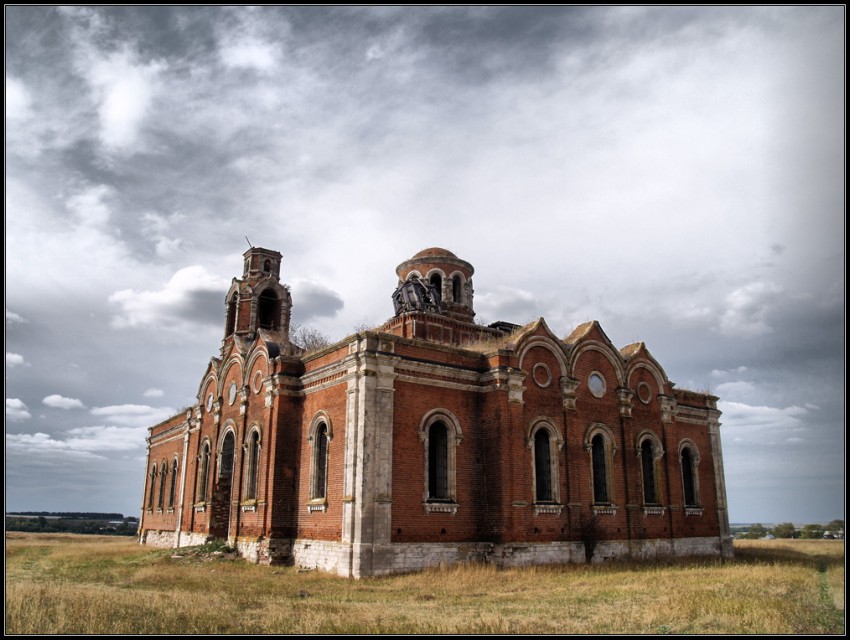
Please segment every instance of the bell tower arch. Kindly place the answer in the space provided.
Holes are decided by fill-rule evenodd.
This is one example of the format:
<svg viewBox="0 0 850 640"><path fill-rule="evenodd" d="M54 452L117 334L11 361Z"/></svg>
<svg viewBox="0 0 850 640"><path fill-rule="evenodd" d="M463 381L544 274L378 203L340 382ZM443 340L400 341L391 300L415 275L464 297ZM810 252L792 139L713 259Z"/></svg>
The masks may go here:
<svg viewBox="0 0 850 640"><path fill-rule="evenodd" d="M288 340L292 301L288 287L280 283L280 273L282 256L279 252L259 247L252 247L243 254L244 264L242 278L233 278L231 286L225 298L226 313L224 341L228 340L235 336L250 340L255 339L260 330L281 334Z"/></svg>

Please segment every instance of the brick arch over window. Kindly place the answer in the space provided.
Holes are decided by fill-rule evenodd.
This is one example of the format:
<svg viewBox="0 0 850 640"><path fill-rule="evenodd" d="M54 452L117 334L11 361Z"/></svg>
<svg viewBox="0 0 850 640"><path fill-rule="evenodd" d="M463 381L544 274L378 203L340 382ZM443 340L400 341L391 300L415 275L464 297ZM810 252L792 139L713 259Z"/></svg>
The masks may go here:
<svg viewBox="0 0 850 640"><path fill-rule="evenodd" d="M224 480L229 480L233 476L235 465L236 437L235 425L232 420L228 420L219 439L217 450L217 478L219 481Z"/></svg>
<svg viewBox="0 0 850 640"><path fill-rule="evenodd" d="M448 277L451 287L452 302L463 305L466 304L465 293L466 283L466 279L462 273L458 271L454 271Z"/></svg>
<svg viewBox="0 0 850 640"><path fill-rule="evenodd" d="M444 512L455 513L458 507L456 469L456 450L463 437L460 422L454 414L445 409L434 409L425 414L420 422L419 435L424 448L423 499L426 513L435 512Z"/></svg>
<svg viewBox="0 0 850 640"><path fill-rule="evenodd" d="M173 509L175 505L176 493L176 487L179 464L177 456L175 456L172 461L170 475L168 503L167 505L169 509Z"/></svg>
<svg viewBox="0 0 850 640"><path fill-rule="evenodd" d="M551 504L560 504L559 451L563 449L564 441L559 430L554 426L554 422L551 418L542 417L533 420L527 433L526 442L528 448L532 453L532 471L534 504L538 507L535 512L539 512L539 505Z"/></svg>
<svg viewBox="0 0 850 640"><path fill-rule="evenodd" d="M198 457L198 464L196 468L196 503L203 503L207 501L209 493L208 487L209 481L209 469L211 454L211 444L209 439L205 438L201 444Z"/></svg>
<svg viewBox="0 0 850 640"><path fill-rule="evenodd" d="M246 460L245 499L252 500L257 499L261 444L261 430L257 424L253 424L249 429L248 436L244 445Z"/></svg>
<svg viewBox="0 0 850 640"><path fill-rule="evenodd" d="M590 482L592 503L599 505L610 505L614 503L613 486L613 457L616 450L616 441L610 428L601 423L596 423L589 426L585 433L584 446L589 456L591 476Z"/></svg>
<svg viewBox="0 0 850 640"><path fill-rule="evenodd" d="M160 464L160 479L157 500L157 509L162 510L164 506L165 494L165 490L168 474L167 460L163 459Z"/></svg>
<svg viewBox="0 0 850 640"><path fill-rule="evenodd" d="M147 504L147 509L152 510L154 506L155 490L155 486L157 475L157 465L158 464L154 463L151 468L149 475L148 499Z"/></svg>
<svg viewBox="0 0 850 640"><path fill-rule="evenodd" d="M691 439L684 439L679 444L679 456L683 493L683 501L686 509L701 509L701 505L698 467L700 460L699 450Z"/></svg>
<svg viewBox="0 0 850 640"><path fill-rule="evenodd" d="M664 386L666 382L666 376L659 368L648 362L638 362L631 366L630 366L627 372L627 379L631 389L637 389L636 385L632 385L631 382L632 377L638 369L646 369L654 378L656 386L656 394L664 393Z"/></svg>
<svg viewBox="0 0 850 640"><path fill-rule="evenodd" d="M322 410L316 413L311 421L308 431L307 440L312 444L308 511L325 511L327 507L327 487L329 452L329 445L333 438L333 422L327 412Z"/></svg>
<svg viewBox="0 0 850 640"><path fill-rule="evenodd" d="M540 347L550 352L555 358L559 364L560 368L560 377L567 377L568 363L561 347L551 339L541 336L536 336L527 340L520 349L518 358L519 364L519 368L525 370L523 366L533 366L525 363L525 356L535 347Z"/></svg>
<svg viewBox="0 0 850 640"><path fill-rule="evenodd" d="M636 453L640 462L641 478L641 494L645 506L662 504L662 466L661 461L665 451L657 434L649 430L639 433L636 442Z"/></svg>
<svg viewBox="0 0 850 640"><path fill-rule="evenodd" d="M580 344L570 356L569 367L570 372L575 371L579 358L585 353L589 351L595 351L603 355L609 362L615 371L618 386L624 386L625 372L620 355L606 344L593 340Z"/></svg>

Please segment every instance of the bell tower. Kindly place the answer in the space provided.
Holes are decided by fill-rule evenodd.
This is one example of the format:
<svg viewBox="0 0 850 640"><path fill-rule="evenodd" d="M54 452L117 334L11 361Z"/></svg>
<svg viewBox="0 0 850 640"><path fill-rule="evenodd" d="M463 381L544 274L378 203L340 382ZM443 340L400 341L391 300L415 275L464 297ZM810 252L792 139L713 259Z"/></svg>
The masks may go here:
<svg viewBox="0 0 850 640"><path fill-rule="evenodd" d="M280 283L280 272L282 256L279 252L259 247L252 247L243 254L244 260L242 279L234 278L225 300L226 310L225 341L235 336L250 340L255 339L261 330L272 333L278 342L283 338L288 339L292 301L288 287Z"/></svg>

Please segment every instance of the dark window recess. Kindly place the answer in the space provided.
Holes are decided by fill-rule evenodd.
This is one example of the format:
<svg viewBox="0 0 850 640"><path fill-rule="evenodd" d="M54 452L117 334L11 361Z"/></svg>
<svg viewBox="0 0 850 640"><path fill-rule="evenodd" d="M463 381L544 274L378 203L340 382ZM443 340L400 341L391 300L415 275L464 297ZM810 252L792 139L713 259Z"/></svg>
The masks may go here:
<svg viewBox="0 0 850 640"><path fill-rule="evenodd" d="M209 464L210 454L210 449L208 444L205 444L202 450L199 470L198 473L198 501L202 502L206 501L207 493L207 484Z"/></svg>
<svg viewBox="0 0 850 640"><path fill-rule="evenodd" d="M689 448L683 448L681 460L683 480L684 490L685 506L692 507L698 506L695 489L694 474L693 456Z"/></svg>
<svg viewBox="0 0 850 640"><path fill-rule="evenodd" d="M259 433L255 430L251 436L249 450L249 467L248 482L246 490L246 497L249 499L256 499L259 464Z"/></svg>
<svg viewBox="0 0 850 640"><path fill-rule="evenodd" d="M164 460L162 466L161 464L160 481L158 497L157 506L160 509L162 509L164 505L165 487L167 479L167 468Z"/></svg>
<svg viewBox="0 0 850 640"><path fill-rule="evenodd" d="M446 500L450 499L448 487L448 451L447 426L441 422L435 422L429 429L429 499L436 500Z"/></svg>
<svg viewBox="0 0 850 640"><path fill-rule="evenodd" d="M534 443L536 486L536 502L553 502L552 482L550 449L550 440L548 432L544 429L540 429L535 433Z"/></svg>
<svg viewBox="0 0 850 640"><path fill-rule="evenodd" d="M237 300L238 295L234 293L227 305L226 326L225 337L230 335L234 332L235 328Z"/></svg>
<svg viewBox="0 0 850 640"><path fill-rule="evenodd" d="M229 432L226 436L222 445L220 469L220 479L228 479L233 475L233 470L235 439L233 433Z"/></svg>
<svg viewBox="0 0 850 640"><path fill-rule="evenodd" d="M170 477L170 483L169 494L168 507L173 508L175 503L176 489L176 483L178 467L178 463L176 459L174 459L172 465Z"/></svg>
<svg viewBox="0 0 850 640"><path fill-rule="evenodd" d="M610 499L608 494L607 471L607 464L604 438L600 435L596 435L592 440L593 491L595 503L609 503Z"/></svg>
<svg viewBox="0 0 850 640"><path fill-rule="evenodd" d="M654 452L654 448L651 440L644 440L641 446L641 453L643 477L643 482L644 504L658 504L656 492Z"/></svg>
<svg viewBox="0 0 850 640"><path fill-rule="evenodd" d="M452 289L453 299L456 304L462 302L462 288L461 281L459 276L455 276L452 280Z"/></svg>
<svg viewBox="0 0 850 640"><path fill-rule="evenodd" d="M328 443L327 432L327 427L323 422L317 430L316 434L315 451L315 466L314 483L312 493L312 499L321 499L326 498L327 470L327 447Z"/></svg>
<svg viewBox="0 0 850 640"><path fill-rule="evenodd" d="M260 328L271 330L277 330L279 318L279 302L276 294L272 290L268 289L260 293L258 308L258 322Z"/></svg>
<svg viewBox="0 0 850 640"><path fill-rule="evenodd" d="M149 492L148 499L148 508L153 509L154 502L155 488L155 484L157 475L156 470L156 466L154 465L151 471L150 478Z"/></svg>

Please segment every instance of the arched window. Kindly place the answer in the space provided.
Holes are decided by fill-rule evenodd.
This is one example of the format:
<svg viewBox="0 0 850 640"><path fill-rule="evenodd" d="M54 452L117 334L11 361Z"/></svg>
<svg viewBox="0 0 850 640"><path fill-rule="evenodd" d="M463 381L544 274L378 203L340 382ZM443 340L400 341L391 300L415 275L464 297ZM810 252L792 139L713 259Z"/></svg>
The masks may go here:
<svg viewBox="0 0 850 640"><path fill-rule="evenodd" d="M271 263L268 259L264 261L263 266L263 271L267 273L271 271Z"/></svg>
<svg viewBox="0 0 850 640"><path fill-rule="evenodd" d="M424 449L423 504L426 512L454 513L458 510L456 469L457 448L462 439L462 431L458 420L452 413L444 409L434 409L425 414L420 422L419 433Z"/></svg>
<svg viewBox="0 0 850 640"><path fill-rule="evenodd" d="M428 500L450 500L448 478L448 435L446 425L441 421L437 421L430 426L428 432Z"/></svg>
<svg viewBox="0 0 850 640"><path fill-rule="evenodd" d="M546 429L541 428L536 431L534 439L535 483L535 502L553 502L552 469L550 449L550 435Z"/></svg>
<svg viewBox="0 0 850 640"><path fill-rule="evenodd" d="M259 431L255 429L251 433L248 443L247 448L248 457L246 487L246 499L256 499L257 495L258 476L259 470L260 438Z"/></svg>
<svg viewBox="0 0 850 640"><path fill-rule="evenodd" d="M655 449L651 439L647 438L642 441L640 448L641 454L641 464L643 484L643 490L644 504L651 505L658 504L655 465Z"/></svg>
<svg viewBox="0 0 850 640"><path fill-rule="evenodd" d="M203 445L199 459L198 473L197 500L199 502L205 502L207 499L207 488L209 471L210 451L210 447L208 441Z"/></svg>
<svg viewBox="0 0 850 640"><path fill-rule="evenodd" d="M164 504L165 487L168 475L166 461L162 460L160 467L160 480L159 487L157 504L157 508L161 510Z"/></svg>
<svg viewBox="0 0 850 640"><path fill-rule="evenodd" d="M172 463L170 477L169 492L168 507L173 509L175 504L176 490L176 483L178 467L178 462L177 458L174 458Z"/></svg>
<svg viewBox="0 0 850 640"><path fill-rule="evenodd" d="M452 279L452 291L453 301L456 303L462 303L462 284L460 275L455 275Z"/></svg>
<svg viewBox="0 0 850 640"><path fill-rule="evenodd" d="M234 332L236 320L237 300L238 296L236 292L234 292L227 304L226 325L225 338Z"/></svg>
<svg viewBox="0 0 850 640"><path fill-rule="evenodd" d="M608 472L607 455L605 439L601 434L597 434L592 438L591 445L592 468L593 478L593 500L595 504L607 504L611 502L608 487Z"/></svg>
<svg viewBox="0 0 850 640"><path fill-rule="evenodd" d="M699 498L698 481L696 473L696 462L694 454L689 446L684 446L681 451L681 464L685 507L692 507L696 508L700 507Z"/></svg>
<svg viewBox="0 0 850 640"><path fill-rule="evenodd" d="M272 289L267 289L259 295L258 310L258 326L263 329L274 330L278 329L280 311L279 310L278 297Z"/></svg>
<svg viewBox="0 0 850 640"><path fill-rule="evenodd" d="M228 480L232 477L234 465L234 460L235 438L233 432L229 431L226 435L222 443L221 454L219 466L219 481Z"/></svg>
<svg viewBox="0 0 850 640"><path fill-rule="evenodd" d="M157 476L157 467L155 463L151 469L150 476L148 498L148 509L152 511L154 504L155 488L155 484Z"/></svg>
<svg viewBox="0 0 850 640"><path fill-rule="evenodd" d="M430 284L435 287L437 292L440 297L442 297L442 276L438 273L433 273L429 279Z"/></svg>
<svg viewBox="0 0 850 640"><path fill-rule="evenodd" d="M323 422L318 425L315 433L313 445L313 468L311 480L311 500L325 500L327 496L327 474L328 452L328 429L326 424Z"/></svg>

